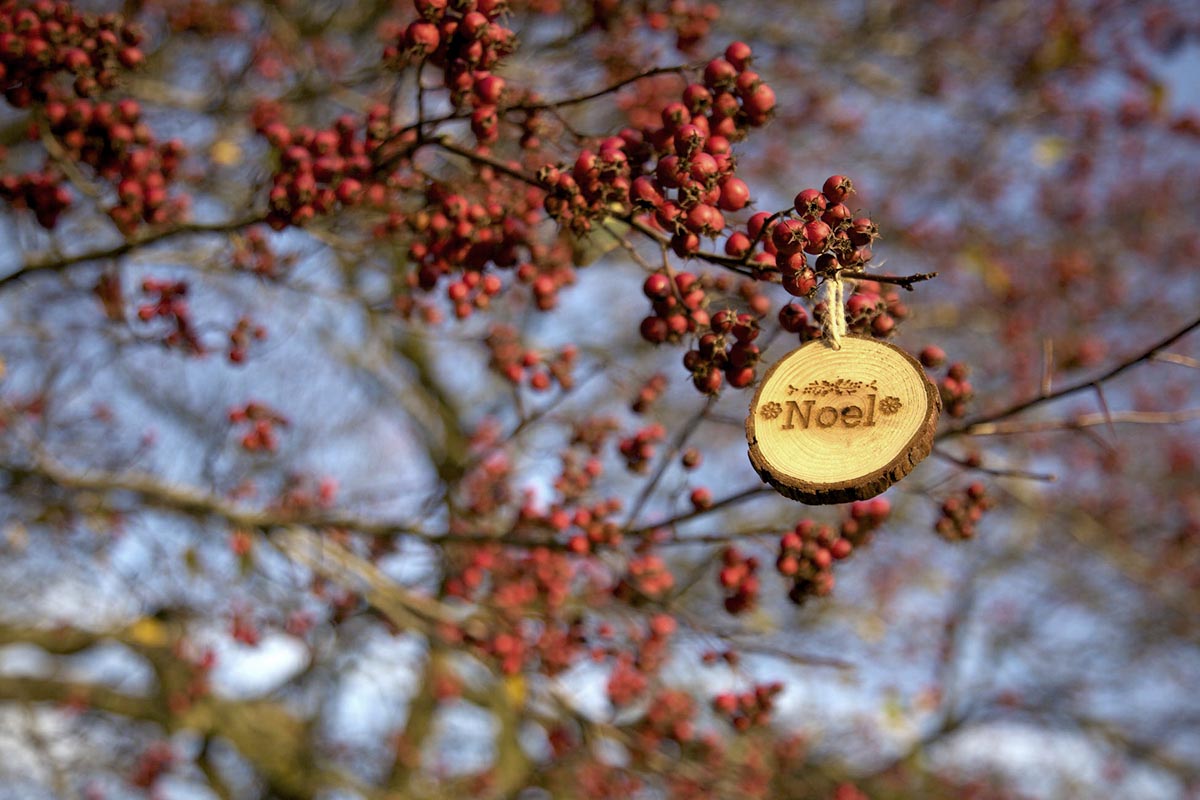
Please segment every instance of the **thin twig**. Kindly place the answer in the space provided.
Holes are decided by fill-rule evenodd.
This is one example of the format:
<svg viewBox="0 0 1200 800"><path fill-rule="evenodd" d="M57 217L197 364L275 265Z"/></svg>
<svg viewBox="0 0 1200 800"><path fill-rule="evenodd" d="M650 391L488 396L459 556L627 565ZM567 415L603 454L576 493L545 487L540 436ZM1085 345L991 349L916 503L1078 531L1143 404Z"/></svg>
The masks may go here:
<svg viewBox="0 0 1200 800"><path fill-rule="evenodd" d="M1024 423L1016 421L988 423L980 423L971 429L970 436L986 436L1036 433L1065 430L1078 430L1102 425L1117 424L1175 424L1200 419L1200 408L1169 412L1137 411L1119 411L1108 414L1103 412L1083 415L1066 419L1036 421ZM1102 442L1107 448L1109 443Z"/></svg>
<svg viewBox="0 0 1200 800"><path fill-rule="evenodd" d="M666 470L671 464L686 442L704 420L716 397L709 396L703 405L688 421L681 429L667 451L663 455L653 477L645 485L632 506L623 527L627 529L631 527L658 485Z"/></svg>
<svg viewBox="0 0 1200 800"><path fill-rule="evenodd" d="M666 520L639 528L628 531L629 536L645 536L664 528L668 528L695 518L770 492L770 487L764 486L758 486L743 490L715 501L709 506L703 509L689 511Z"/></svg>
<svg viewBox="0 0 1200 800"><path fill-rule="evenodd" d="M1009 477L1048 482L1057 482L1057 476L1051 473L1043 473L1014 469L986 467L982 464L959 457L935 448L933 451L933 455L967 469L998 477Z"/></svg>
<svg viewBox="0 0 1200 800"><path fill-rule="evenodd" d="M1177 364L1197 369L1200 369L1200 360L1192 357L1180 354L1162 352L1164 353L1158 353L1152 356L1151 360Z"/></svg>
<svg viewBox="0 0 1200 800"><path fill-rule="evenodd" d="M938 276L938 272L924 273L917 273L905 276L886 274L875 274L853 270L841 270L840 275L845 278L870 281L901 286L908 291L913 291L913 284L933 279Z"/></svg>
<svg viewBox="0 0 1200 800"><path fill-rule="evenodd" d="M974 435L980 433L989 424L1013 416L1043 403L1050 402L1091 388L1096 384L1103 383L1121 374L1139 363L1153 359L1155 355L1193 331L1200 327L1200 318L1196 318L1189 323L1145 350L1121 362L1099 377L1080 382L1049 393L1043 393L1000 410L988 413L941 432L936 438L941 440L963 435Z"/></svg>
<svg viewBox="0 0 1200 800"><path fill-rule="evenodd" d="M1041 385L1041 394L1046 395L1050 394L1053 388L1052 385L1054 368L1053 355L1053 340L1050 336L1043 339L1043 365Z"/></svg>
<svg viewBox="0 0 1200 800"><path fill-rule="evenodd" d="M1115 447L1116 443L1116 432L1113 423L1111 411L1104 395L1102 387L1100 383L1094 383L1093 386L1110 435L1112 439L1112 446Z"/></svg>
<svg viewBox="0 0 1200 800"><path fill-rule="evenodd" d="M82 252L74 255L58 257L50 256L35 257L13 272L0 278L0 292L32 274L42 272L61 272L77 265L120 257L139 248L189 234L230 233L263 222L265 217L259 214L220 223L187 223L146 233L130 238L118 245L103 249Z"/></svg>

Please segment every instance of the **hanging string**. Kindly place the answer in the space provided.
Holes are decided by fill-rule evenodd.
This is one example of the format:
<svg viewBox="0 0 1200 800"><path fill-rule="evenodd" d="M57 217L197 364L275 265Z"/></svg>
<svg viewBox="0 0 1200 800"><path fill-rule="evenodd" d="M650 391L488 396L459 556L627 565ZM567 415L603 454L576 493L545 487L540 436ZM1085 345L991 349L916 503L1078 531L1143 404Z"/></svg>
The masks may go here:
<svg viewBox="0 0 1200 800"><path fill-rule="evenodd" d="M841 350L841 341L847 332L844 307L844 290L842 278L836 273L826 278L822 286L824 295L823 300L825 305L824 326L824 336L832 345L835 350Z"/></svg>

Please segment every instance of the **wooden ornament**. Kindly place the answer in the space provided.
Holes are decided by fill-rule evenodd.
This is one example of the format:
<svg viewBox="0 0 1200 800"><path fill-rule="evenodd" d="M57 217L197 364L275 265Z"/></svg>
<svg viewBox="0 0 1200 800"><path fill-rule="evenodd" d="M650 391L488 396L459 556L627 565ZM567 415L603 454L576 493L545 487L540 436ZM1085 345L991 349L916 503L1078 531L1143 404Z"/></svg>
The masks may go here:
<svg viewBox="0 0 1200 800"><path fill-rule="evenodd" d="M850 335L841 340L841 349L835 349L825 340L814 340L789 353L767 371L753 398L746 422L750 461L763 480L788 497L810 504L842 503L874 497L905 476L930 453L941 404L939 392L915 358L890 343Z"/></svg>

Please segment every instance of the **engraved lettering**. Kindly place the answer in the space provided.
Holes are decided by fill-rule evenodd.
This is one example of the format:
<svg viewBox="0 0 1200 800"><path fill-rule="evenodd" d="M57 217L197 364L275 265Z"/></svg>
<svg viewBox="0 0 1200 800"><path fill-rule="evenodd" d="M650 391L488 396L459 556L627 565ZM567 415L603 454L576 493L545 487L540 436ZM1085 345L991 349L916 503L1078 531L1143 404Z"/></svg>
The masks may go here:
<svg viewBox="0 0 1200 800"><path fill-rule="evenodd" d="M877 395L872 393L865 396L865 409L863 404L849 404L841 407L830 405L816 407L816 401L811 399L802 401L786 400L782 405L773 401L760 406L759 413L767 420L782 417L781 430L808 429L814 421L818 428L827 429L840 425L845 428L874 427L877 402ZM895 414L901 403L895 398L889 397L878 404L883 414Z"/></svg>
<svg viewBox="0 0 1200 800"><path fill-rule="evenodd" d="M800 406L795 400L788 400L786 403L786 417L782 429L793 429L795 426L793 421L795 416L799 416L802 428L807 429L809 425L811 414L815 401L811 400L804 401L804 410L800 411Z"/></svg>
<svg viewBox="0 0 1200 800"><path fill-rule="evenodd" d="M860 423L863 417L863 412L861 407L856 405L851 405L843 408L841 412L842 420L843 424L849 428L857 427Z"/></svg>

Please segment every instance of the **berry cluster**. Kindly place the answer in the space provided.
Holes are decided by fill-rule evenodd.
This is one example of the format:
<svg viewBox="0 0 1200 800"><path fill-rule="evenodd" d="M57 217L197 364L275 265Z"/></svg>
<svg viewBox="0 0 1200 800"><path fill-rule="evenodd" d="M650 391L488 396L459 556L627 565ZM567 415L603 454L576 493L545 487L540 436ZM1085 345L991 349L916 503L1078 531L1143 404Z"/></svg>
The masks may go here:
<svg viewBox="0 0 1200 800"><path fill-rule="evenodd" d="M169 5L166 10L167 23L173 31L180 33L189 32L206 38L245 32L248 26L245 14L241 9L205 0L184 0Z"/></svg>
<svg viewBox="0 0 1200 800"><path fill-rule="evenodd" d="M770 272L779 272L779 280L787 292L796 297L811 297L821 277L834 276L841 268L862 268L872 257L870 245L878 235L877 227L868 217L855 217L844 202L853 191L852 183L845 176L835 175L826 180L822 190L806 189L796 195L792 209L775 214L760 211L749 218L745 232L735 230L725 242L725 252L732 257L747 260L760 276ZM803 318L787 320L789 325L804 336L806 332ZM870 282L864 291L882 295L884 290ZM763 246L763 252L753 253L758 242ZM807 260L809 255L817 257L812 267Z"/></svg>
<svg viewBox="0 0 1200 800"><path fill-rule="evenodd" d="M330 476L317 477L303 474L293 474L288 476L277 497L271 504L272 507L289 513L296 513L318 509L326 509L331 508L337 496L338 486L337 480ZM384 542L375 542L376 547Z"/></svg>
<svg viewBox="0 0 1200 800"><path fill-rule="evenodd" d="M559 475L555 477L554 488L565 498L579 498L591 488L593 481L603 473L602 461L594 457L589 457L580 464L572 451L565 451L562 456L562 468ZM605 508L616 502L618 508L603 510L598 503L594 513L601 517L619 510L619 502L613 499ZM576 524L584 524L577 521Z"/></svg>
<svg viewBox="0 0 1200 800"><path fill-rule="evenodd" d="M541 193L531 186L517 191L502 186L493 176L486 176L484 189L489 197L483 202L475 201L438 183L427 184L422 205L403 220L412 236L407 253L409 261L415 268L408 276L410 288L431 291L443 276L462 270L462 277L448 286L447 293L459 318L466 318L474 308L486 308L503 286L498 276L483 274L490 264L503 269L516 268L517 280L531 285L538 310L550 310L556 305L558 289L574 281L574 275L566 259L551 259L546 247L536 241L533 227L538 222ZM520 260L521 251L528 251L547 265L544 269ZM507 204L501 203L499 197L507 198Z"/></svg>
<svg viewBox="0 0 1200 800"><path fill-rule="evenodd" d="M636 555L630 559L625 575L618 581L613 591L614 597L627 602L640 598L654 601L663 599L674 586L674 577L661 557L651 553Z"/></svg>
<svg viewBox="0 0 1200 800"><path fill-rule="evenodd" d="M244 609L235 610L230 619L230 635L233 640L249 647L255 647L261 642L262 632L259 626L248 611Z"/></svg>
<svg viewBox="0 0 1200 800"><path fill-rule="evenodd" d="M818 525L809 520L802 520L793 529L782 536L776 566L781 575L793 581L788 597L796 604L801 604L810 596L827 596L834 587L833 562L849 557L854 549L866 544L874 530L884 522L890 513L890 504L881 497L867 501L857 502L852 505L848 516L837 529L825 524Z"/></svg>
<svg viewBox="0 0 1200 800"><path fill-rule="evenodd" d="M968 379L970 369L964 362L953 362L948 366L946 375L937 382L942 401L944 407L951 416L958 418L966 416L968 403L974 398L973 386Z"/></svg>
<svg viewBox="0 0 1200 800"><path fill-rule="evenodd" d="M389 131L387 106L376 105L367 110L364 137L359 139L357 122L350 114L339 117L331 128L318 130L305 126L292 129L277 119L260 119L259 131L278 152L279 165L272 179L267 222L274 230L303 225L318 215L326 214L338 207L352 207L365 203L380 206L386 201L387 180L377 177L371 156L383 145Z"/></svg>
<svg viewBox="0 0 1200 800"><path fill-rule="evenodd" d="M132 785L141 789L149 789L174 766L176 756L169 742L154 742L140 754L129 780Z"/></svg>
<svg viewBox="0 0 1200 800"><path fill-rule="evenodd" d="M56 94L55 79L61 73L73 78L73 91L82 98L116 85L118 67L132 69L141 64L145 57L138 46L142 36L137 28L124 22L119 15L110 13L100 16L76 11L69 2L45 0L28 3L5 0L0 6L0 87L9 103L18 108L26 108Z"/></svg>
<svg viewBox="0 0 1200 800"><path fill-rule="evenodd" d="M643 285L643 293L651 300L653 314L643 319L639 328L642 338L651 343L657 344L669 341L679 341L685 333L693 333L710 323L709 315L704 308L707 298L703 283L691 272L677 272L673 280L665 273L657 272L647 277Z"/></svg>
<svg viewBox="0 0 1200 800"><path fill-rule="evenodd" d="M644 672L637 668L634 657L628 653L621 653L616 659L608 681L606 685L606 692L610 702L614 708L624 708L636 701L645 691L649 683L649 678Z"/></svg>
<svg viewBox="0 0 1200 800"><path fill-rule="evenodd" d="M606 138L600 143L597 154L586 148L581 152L570 171L549 164L538 171L537 179L547 189L543 206L549 216L577 234L584 234L591 230L593 221L608 216L615 204L622 208L630 198L631 185L630 174L631 168L627 148L640 142L640 137L635 131L627 130L620 135Z"/></svg>
<svg viewBox="0 0 1200 800"><path fill-rule="evenodd" d="M141 106L135 99L127 98L115 103L80 99L69 102L50 100L45 107L45 120L50 132L56 137L70 159L91 166L99 176L115 183L117 203L108 213L122 232L129 233L142 223L159 224L183 218L189 207L189 198L168 196L168 185L175 176L185 152L182 142L175 138L159 145L143 118Z"/></svg>
<svg viewBox="0 0 1200 800"><path fill-rule="evenodd" d="M286 417L262 403L251 401L240 407L236 407L229 412L228 419L231 424L239 424L250 423L250 430L243 435L240 441L241 447L250 452L262 451L274 452L278 444L276 427L286 427L289 423Z"/></svg>
<svg viewBox="0 0 1200 800"><path fill-rule="evenodd" d="M818 256L829 253L835 257L835 262L817 262L818 270L831 271L839 264L844 267L861 267L872 259L870 246L879 233L876 227L868 217L855 217L845 202L853 192L853 185L849 178L835 174L826 180L821 190L804 189L795 196L793 206L794 216L779 221L769 230L779 266L800 268L804 263L800 253Z"/></svg>
<svg viewBox="0 0 1200 800"><path fill-rule="evenodd" d="M251 273L266 280L280 280L294 263L296 257L289 255L278 257L268 244L265 233L257 228L252 228L242 237L235 237L235 247L232 257L232 265L234 269Z"/></svg>
<svg viewBox="0 0 1200 800"><path fill-rule="evenodd" d="M564 346L560 351L548 357L537 351L523 347L514 328L506 325L497 325L492 327L485 341L490 353L489 365L515 386L525 384L535 391L547 391L555 381L564 389L570 389L574 384L573 370L579 350L573 345ZM467 273L467 277L478 276L478 273Z"/></svg>
<svg viewBox="0 0 1200 800"><path fill-rule="evenodd" d="M634 208L652 213L653 224L671 235L672 250L682 258L699 250L700 237L715 237L725 230L724 212L739 212L751 201L747 183L734 175L736 166L731 143L745 136L749 128L764 125L775 105L774 92L748 67L751 56L749 47L737 41L728 47L724 57L711 60L705 68L703 83L688 84L678 101L669 104L661 111L661 126L643 128L640 136L656 158L653 170L639 157L629 199ZM642 147L640 156L648 155Z"/></svg>
<svg viewBox="0 0 1200 800"><path fill-rule="evenodd" d="M976 525L982 518L983 514L993 506L993 502L987 494L984 485L978 482L973 482L966 488L961 497L949 497L942 503L940 516L935 525L935 531L947 541L958 541L974 538Z"/></svg>
<svg viewBox="0 0 1200 800"><path fill-rule="evenodd" d="M459 319L465 319L472 314L474 309L486 309L492 300L500 291L503 285L500 277L494 274L482 274L478 272L465 272L460 279L453 281L446 286L447 297L453 305L455 316Z"/></svg>
<svg viewBox="0 0 1200 800"><path fill-rule="evenodd" d="M812 323L806 310L803 306L797 303L789 303L782 306L778 313L778 319L781 329L790 333L798 333L801 343L820 338L821 334L820 326Z"/></svg>
<svg viewBox="0 0 1200 800"><path fill-rule="evenodd" d="M610 498L572 507L558 502L542 512L533 506L533 492L528 492L519 513L517 530L532 527L548 528L558 534L567 534L567 550L578 555L584 555L601 546L616 547L622 542L620 527L611 519L623 506L618 498ZM599 460L590 457L580 468L568 452L564 456L563 472L555 479L555 486L565 499L578 499L602 472Z"/></svg>
<svg viewBox="0 0 1200 800"><path fill-rule="evenodd" d="M670 0L656 8L651 4L642 3L638 4L623 3L618 0L592 0L592 24L608 32L615 41L627 41L637 36L636 28L643 25L654 31L673 31L676 37L675 46L680 52L691 54L702 41L708 36L711 26L720 16L719 5L710 2L698 3L687 0Z"/></svg>
<svg viewBox="0 0 1200 800"><path fill-rule="evenodd" d="M183 686L169 692L167 699L167 706L173 714L183 714L197 701L211 694L211 672L218 662L215 651L207 647L197 650L192 644L179 647L179 654L188 668L187 681Z"/></svg>
<svg viewBox="0 0 1200 800"><path fill-rule="evenodd" d="M493 452L478 464L476 468L469 471L462 481L462 507L470 516L479 517L492 514L510 502L512 495L510 483L513 471L513 464L504 452ZM470 523L463 519L453 519L450 528L456 533L464 533L470 530Z"/></svg>
<svg viewBox="0 0 1200 800"><path fill-rule="evenodd" d="M741 693L725 692L717 695L712 702L713 710L728 720L737 731L744 732L753 727L767 724L774 706L774 700L783 690L783 685L780 681L767 684L758 684L750 690Z"/></svg>
<svg viewBox="0 0 1200 800"><path fill-rule="evenodd" d="M630 407L632 412L638 414L645 414L667 388L667 376L661 373L654 373L639 387L637 395Z"/></svg>
<svg viewBox="0 0 1200 800"><path fill-rule="evenodd" d="M461 568L446 577L446 594L487 605L496 614L494 627L487 629L449 629L442 632L444 637L465 642L495 660L503 674L515 674L529 666L538 667L547 674L556 674L574 662L585 642L581 624L577 621L554 621L570 592L575 573L568 554L539 547L524 551L494 547L479 547L470 552Z"/></svg>
<svg viewBox="0 0 1200 800"><path fill-rule="evenodd" d="M42 171L19 175L11 175L0 177L0 197L17 208L31 209L39 225L47 229L54 228L60 216L72 203L71 193L63 181L63 177L56 171L48 168Z"/></svg>
<svg viewBox="0 0 1200 800"><path fill-rule="evenodd" d="M740 42L726 49L726 57L712 60L705 69L704 83L688 84L679 99L661 110L660 124L628 129L601 142L598 154L584 149L571 170L548 166L539 173L539 180L547 192L545 207L550 216L577 233L589 231L593 222L618 210L644 212L649 223L668 234L673 251L682 258L699 251L701 237L716 237L726 229L724 213L741 210L750 202L748 185L733 174L736 166L730 143L745 136L749 127L765 124L775 104L774 92L749 68L750 48Z"/></svg>
<svg viewBox="0 0 1200 800"><path fill-rule="evenodd" d="M663 425L657 423L653 423L638 430L633 436L622 438L618 444L619 451L626 461L626 466L631 472L642 474L648 469L649 463L655 453L655 445L661 442L667 434Z"/></svg>
<svg viewBox="0 0 1200 800"><path fill-rule="evenodd" d="M499 22L507 4L501 0L415 0L413 4L420 18L396 34L393 41L383 52L384 63L394 68L402 68L412 63L428 63L443 70L444 85L450 89L452 102L456 107L473 106L472 127L481 142L493 141L497 134L497 106L504 91L504 80L492 73L501 59L516 49L515 33Z"/></svg>
<svg viewBox="0 0 1200 800"><path fill-rule="evenodd" d="M615 642L607 648L599 647L593 649L593 658L602 659L606 653L614 656L614 664L607 687L609 698L615 707L626 707L643 695L651 678L665 663L668 653L667 647L677 627L676 620L667 614L659 613L651 616L645 630L638 626L631 626L626 647L621 649ZM609 637L612 632L605 622L598 626L597 637Z"/></svg>
<svg viewBox="0 0 1200 800"><path fill-rule="evenodd" d="M692 375L693 384L698 391L707 394L716 394L725 380L734 388L743 388L752 384L756 376L755 368L761 352L754 342L759 333L759 327L756 319L747 313L738 314L729 310L722 310L713 314L709 323L710 330L699 337L696 348L685 353L683 363Z"/></svg>
<svg viewBox="0 0 1200 800"><path fill-rule="evenodd" d="M691 694L685 691L674 689L662 689L655 694L648 706L646 715L638 724L638 738L649 748L655 747L664 739L682 743L691 742L695 736L694 718L696 713L695 700Z"/></svg>
<svg viewBox="0 0 1200 800"><path fill-rule="evenodd" d="M167 320L170 324L170 328L163 338L163 343L168 347L179 347L192 354L201 354L205 351L192 323L189 306L186 297L189 285L184 281L169 281L147 278L142 283L142 292L148 295L157 295L154 299L141 305L136 313L140 321L147 322L157 319Z"/></svg>
<svg viewBox="0 0 1200 800"><path fill-rule="evenodd" d="M852 332L884 339L893 333L897 324L908 316L907 306L902 302L894 286L885 287L873 281L863 281L858 283L853 293L846 302L847 329Z"/></svg>
<svg viewBox="0 0 1200 800"><path fill-rule="evenodd" d="M727 546L721 552L722 567L718 574L718 580L721 587L726 593L723 606L727 612L736 615L756 608L760 587L760 583L757 573L759 562L756 557L746 556L734 546Z"/></svg>
<svg viewBox="0 0 1200 800"><path fill-rule="evenodd" d="M617 548L623 540L619 525L607 517L614 513L613 502L619 507L620 503L612 500L609 504L591 509L577 509L572 522L579 532L572 534L568 540L568 549L579 556L592 552L601 547Z"/></svg>
<svg viewBox="0 0 1200 800"><path fill-rule="evenodd" d="M229 332L229 342L228 357L231 363L243 364L247 356L247 349L251 341L256 341L260 342L266 339L267 335L266 329L262 326L254 323L248 318L243 316L237 320L235 327Z"/></svg>

